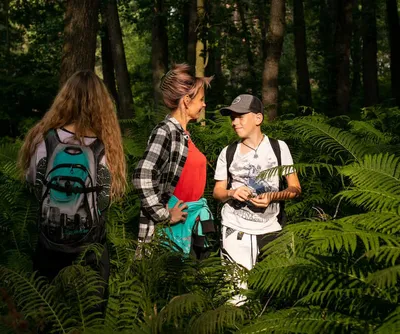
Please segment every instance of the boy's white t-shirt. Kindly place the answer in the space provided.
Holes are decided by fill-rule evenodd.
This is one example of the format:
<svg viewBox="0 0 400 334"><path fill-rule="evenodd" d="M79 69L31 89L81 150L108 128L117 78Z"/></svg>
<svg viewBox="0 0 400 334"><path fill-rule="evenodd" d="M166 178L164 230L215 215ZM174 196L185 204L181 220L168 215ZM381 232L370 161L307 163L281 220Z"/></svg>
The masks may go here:
<svg viewBox="0 0 400 334"><path fill-rule="evenodd" d="M278 165L277 159L267 136L266 135L255 153L254 149L244 155L240 153L240 143L237 147L231 164L229 170L232 180L232 190L242 186L246 186L252 189L254 193L260 194L266 192L274 192L279 191L279 175L274 175L265 179L257 179L259 173ZM240 204L242 202L230 200L225 203L222 209L222 225L238 230L244 233L258 235L282 230L277 218L279 212L279 203L272 203L266 208L257 208L253 206ZM226 157L227 147L225 147L220 154L218 160L214 178L218 181L228 180L226 164ZM282 165L293 165L293 161L288 147L286 143L279 140L279 144L281 152L281 161Z"/></svg>

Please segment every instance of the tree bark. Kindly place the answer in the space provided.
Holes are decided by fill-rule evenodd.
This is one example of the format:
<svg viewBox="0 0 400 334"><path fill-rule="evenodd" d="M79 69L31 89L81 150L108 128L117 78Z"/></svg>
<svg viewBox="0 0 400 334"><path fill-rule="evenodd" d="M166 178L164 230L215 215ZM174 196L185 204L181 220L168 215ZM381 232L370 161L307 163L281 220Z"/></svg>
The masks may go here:
<svg viewBox="0 0 400 334"><path fill-rule="evenodd" d="M185 56L186 61L189 65L194 67L196 63L196 50L197 34L196 30L197 14L197 0L188 0L184 5L184 34Z"/></svg>
<svg viewBox="0 0 400 334"><path fill-rule="evenodd" d="M209 37L209 46L208 50L209 58L209 63L205 70L205 76L214 76L212 83L212 89L206 93L207 109L215 110L219 104L226 104L223 99L224 95L225 81L222 70L221 43L221 26L219 25L220 19L219 13L221 8L221 4L217 3L213 0L208 0L206 3L206 10L208 19L207 24L213 32Z"/></svg>
<svg viewBox="0 0 400 334"><path fill-rule="evenodd" d="M348 114L350 105L350 49L352 33L352 13L354 0L338 0L337 22L335 36L336 64L337 77L336 86L336 96L337 114Z"/></svg>
<svg viewBox="0 0 400 334"><path fill-rule="evenodd" d="M60 85L63 85L65 82L75 71L89 69L94 71L95 62L96 40L98 26L99 0L68 0L66 4L66 10L64 32L64 42L62 55L60 79Z"/></svg>
<svg viewBox="0 0 400 334"><path fill-rule="evenodd" d="M116 87L115 76L115 71L113 63L111 45L109 33L107 23L107 19L106 10L105 6L101 6L101 16L102 20L101 31L101 53L103 80L108 89L112 95L116 104L118 110L119 108L119 100L117 91Z"/></svg>
<svg viewBox="0 0 400 334"><path fill-rule="evenodd" d="M267 56L264 63L263 77L262 98L264 105L267 109L268 113L268 119L273 120L277 117L278 105L278 86L279 64L282 51L285 27L285 0L271 0L270 19L267 38Z"/></svg>
<svg viewBox="0 0 400 334"><path fill-rule="evenodd" d="M0 29L0 40L1 44L0 48L6 57L8 57L10 50L9 28L9 6L10 0L2 0L0 3L0 25L3 25Z"/></svg>
<svg viewBox="0 0 400 334"><path fill-rule="evenodd" d="M337 14L337 1L327 0L320 0L319 17L319 42L323 57L323 67L318 71L322 73L319 84L321 92L321 94L326 102L325 106L325 113L334 115L336 112L336 74L335 51L335 38L334 40L337 20L336 18Z"/></svg>
<svg viewBox="0 0 400 334"><path fill-rule="evenodd" d="M203 41L202 35L197 32L196 53L196 60L195 73L196 77L204 77L205 73L206 53L205 44ZM204 29L204 17L205 15L204 0L197 0L197 10L198 26L201 30ZM200 114L198 121L199 122L205 119L205 110L203 109Z"/></svg>
<svg viewBox="0 0 400 334"><path fill-rule="evenodd" d="M351 46L352 72L351 96L356 97L360 96L361 84L362 60L362 14L358 7L358 0L356 0L354 4L353 17L353 36Z"/></svg>
<svg viewBox="0 0 400 334"><path fill-rule="evenodd" d="M120 119L126 119L134 117L133 106L133 101L129 77L123 42L118 10L116 0L108 0L107 9L107 25L109 33L111 45L113 63L114 63L119 100L119 106L118 115Z"/></svg>
<svg viewBox="0 0 400 334"><path fill-rule="evenodd" d="M196 77L204 77L205 69L205 54L206 52L205 47L201 34L197 33L198 37L197 36L196 49ZM205 13L204 8L204 0L197 0L197 16L198 22L197 26L202 30L203 29L204 17Z"/></svg>
<svg viewBox="0 0 400 334"><path fill-rule="evenodd" d="M379 103L378 77L377 56L377 36L376 13L376 4L375 0L362 0L363 35L363 77L364 99L364 106L371 106Z"/></svg>
<svg viewBox="0 0 400 334"><path fill-rule="evenodd" d="M255 69L255 63L252 50L251 47L251 34L248 27L246 20L245 10L241 1L237 1L236 3L240 18L242 29L242 38L244 41L249 68L249 73L251 78L252 86L251 90L253 95L257 95L257 80L254 79L258 76L256 76Z"/></svg>
<svg viewBox="0 0 400 334"><path fill-rule="evenodd" d="M399 44L400 28L397 1L395 0L386 0L387 17L389 34L390 54L391 83L392 97L396 100L396 104L400 107L400 42Z"/></svg>
<svg viewBox="0 0 400 334"><path fill-rule="evenodd" d="M152 40L152 73L154 104L155 111L161 105L162 95L160 88L160 81L162 77L166 72L168 67L168 48L167 25L167 19L164 0L155 0L154 3L153 13Z"/></svg>
<svg viewBox="0 0 400 334"><path fill-rule="evenodd" d="M297 98L298 106L312 106L312 100L310 84L309 71L307 61L307 56L306 33L304 17L303 0L293 0L294 33L294 39L296 60L297 80Z"/></svg>

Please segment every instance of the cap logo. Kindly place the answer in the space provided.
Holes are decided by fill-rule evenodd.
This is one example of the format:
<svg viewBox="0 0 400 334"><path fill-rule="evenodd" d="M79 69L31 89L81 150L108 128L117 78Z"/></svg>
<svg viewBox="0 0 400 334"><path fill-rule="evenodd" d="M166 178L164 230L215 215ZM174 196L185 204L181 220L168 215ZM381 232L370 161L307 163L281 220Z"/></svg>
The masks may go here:
<svg viewBox="0 0 400 334"><path fill-rule="evenodd" d="M239 96L237 97L233 100L232 105L239 103L241 101L241 97Z"/></svg>

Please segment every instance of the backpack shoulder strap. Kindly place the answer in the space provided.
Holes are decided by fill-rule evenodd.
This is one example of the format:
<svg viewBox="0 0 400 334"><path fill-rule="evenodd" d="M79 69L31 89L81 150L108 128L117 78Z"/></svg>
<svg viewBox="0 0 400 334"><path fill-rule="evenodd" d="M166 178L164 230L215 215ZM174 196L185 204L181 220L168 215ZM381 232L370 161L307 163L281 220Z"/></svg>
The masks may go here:
<svg viewBox="0 0 400 334"><path fill-rule="evenodd" d="M278 166L282 166L281 156L281 152L280 147L278 140L271 138L269 138L269 141L274 152L276 157L277 157Z"/></svg>
<svg viewBox="0 0 400 334"><path fill-rule="evenodd" d="M45 137L46 152L47 160L48 162L58 144L62 143L57 133L57 130L53 129L52 129L50 130L49 130Z"/></svg>
<svg viewBox="0 0 400 334"><path fill-rule="evenodd" d="M93 143L89 145L89 146L93 153L95 160L95 165L97 166L101 160L105 153L105 149L104 145L101 140L97 138Z"/></svg>
<svg viewBox="0 0 400 334"><path fill-rule="evenodd" d="M226 159L227 177L227 189L230 189L231 187L232 180L231 177L229 170L230 166L232 163L233 159L238 143L239 142L234 142L227 147L226 155Z"/></svg>

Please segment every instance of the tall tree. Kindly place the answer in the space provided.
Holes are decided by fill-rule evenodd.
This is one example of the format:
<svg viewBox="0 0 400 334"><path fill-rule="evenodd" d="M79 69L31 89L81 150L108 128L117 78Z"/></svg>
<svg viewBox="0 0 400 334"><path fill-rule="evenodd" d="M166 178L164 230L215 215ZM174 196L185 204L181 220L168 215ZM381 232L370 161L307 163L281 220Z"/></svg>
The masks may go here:
<svg viewBox="0 0 400 334"><path fill-rule="evenodd" d="M126 119L134 116L133 107L133 101L128 70L124 48L120 23L116 0L109 0L106 6L107 20L107 25L109 33L111 45L113 64L114 64L117 86L118 90L119 104L118 115L120 119Z"/></svg>
<svg viewBox="0 0 400 334"><path fill-rule="evenodd" d="M386 0L387 18L389 33L390 55L391 82L392 97L396 99L396 104L400 107L400 42L399 44L400 28L397 1L395 0Z"/></svg>
<svg viewBox="0 0 400 334"><path fill-rule="evenodd" d="M257 81L255 80L256 76L255 67L255 62L252 49L251 48L251 35L246 19L246 10L243 3L241 1L237 1L236 3L240 18L242 29L242 38L244 42L246 50L246 54L249 67L249 73L252 79L251 81L252 83L252 94L257 94Z"/></svg>
<svg viewBox="0 0 400 334"><path fill-rule="evenodd" d="M293 0L293 7L294 29L294 39L296 60L297 86L297 101L299 106L312 106L312 100L310 84L309 71L307 61L307 56L306 33L304 15L303 0Z"/></svg>
<svg viewBox="0 0 400 334"><path fill-rule="evenodd" d="M336 74L337 74L336 87L336 101L337 113L342 114L348 114L350 105L350 50L352 34L352 21L353 15L352 13L354 0L338 0L337 2L338 6L335 36Z"/></svg>
<svg viewBox="0 0 400 334"><path fill-rule="evenodd" d="M164 0L155 0L154 3L153 11L152 40L152 74L154 98L154 105L156 109L161 101L161 92L159 87L160 81L162 77L166 72L168 65L168 48L167 25L167 16L166 11L165 4Z"/></svg>
<svg viewBox="0 0 400 334"><path fill-rule="evenodd" d="M203 40L203 34L205 27L204 28L205 18L205 11L204 0L197 0L197 16L198 22L197 26L201 30L197 32L196 53L196 58L195 73L196 77L204 77L205 73L206 61L207 57L206 53L205 44ZM203 109L198 120L198 121L202 121L205 117L205 110Z"/></svg>
<svg viewBox="0 0 400 334"><path fill-rule="evenodd" d="M212 83L213 89L209 90L206 97L208 109L214 110L218 104L225 104L224 98L225 81L222 69L222 55L221 46L224 42L221 42L222 37L221 26L220 24L224 9L220 3L212 0L208 0L206 3L207 21L209 40L208 48L209 60L205 75L208 76L215 76Z"/></svg>
<svg viewBox="0 0 400 334"><path fill-rule="evenodd" d="M8 55L10 50L9 28L9 6L10 0L2 0L0 3L0 43L1 41L0 51L4 52L4 55Z"/></svg>
<svg viewBox="0 0 400 334"><path fill-rule="evenodd" d="M285 0L271 0L270 17L267 38L267 56L264 62L262 94L262 98L264 105L268 111L268 117L270 121L277 117L278 105L278 86L279 62L281 57L285 27L285 10L286 12Z"/></svg>
<svg viewBox="0 0 400 334"><path fill-rule="evenodd" d="M352 70L351 68L352 75L351 92L351 96L355 97L359 96L361 88L362 58L362 14L359 8L358 4L358 0L356 0L353 11L353 36L351 46L351 50Z"/></svg>
<svg viewBox="0 0 400 334"><path fill-rule="evenodd" d="M335 51L335 37L337 9L337 1L327 0L319 0L319 32L318 37L319 45L319 49L322 55L323 61L322 66L317 73L319 76L319 84L324 103L323 107L326 113L330 113L333 114L336 102L336 74Z"/></svg>
<svg viewBox="0 0 400 334"><path fill-rule="evenodd" d="M64 41L61 65L60 82L61 86L75 71L89 69L94 70L95 62L96 39L98 28L98 17L100 0L68 0L66 3L66 8L64 32Z"/></svg>
<svg viewBox="0 0 400 334"><path fill-rule="evenodd" d="M362 0L363 35L363 51L362 49L363 57L363 77L364 99L364 106L371 106L379 103L378 86L378 78L377 55L377 35L376 12L376 0Z"/></svg>
<svg viewBox="0 0 400 334"><path fill-rule="evenodd" d="M101 17L102 21L101 28L101 55L102 67L103 79L105 84L109 90L113 97L118 109L119 109L118 95L116 87L115 76L115 71L112 56L111 44L110 39L107 22L106 8L103 1L103 6L101 6Z"/></svg>
<svg viewBox="0 0 400 334"><path fill-rule="evenodd" d="M197 32L196 53L196 77L204 77L205 69L205 62L206 54L205 45L203 39L203 34L202 34L204 27L204 19L205 13L204 4L204 0L197 0L197 27L201 30Z"/></svg>
<svg viewBox="0 0 400 334"><path fill-rule="evenodd" d="M184 36L185 54L185 58L189 65L194 67L196 63L196 51L197 33L196 29L197 15L197 0L187 0L184 4Z"/></svg>

